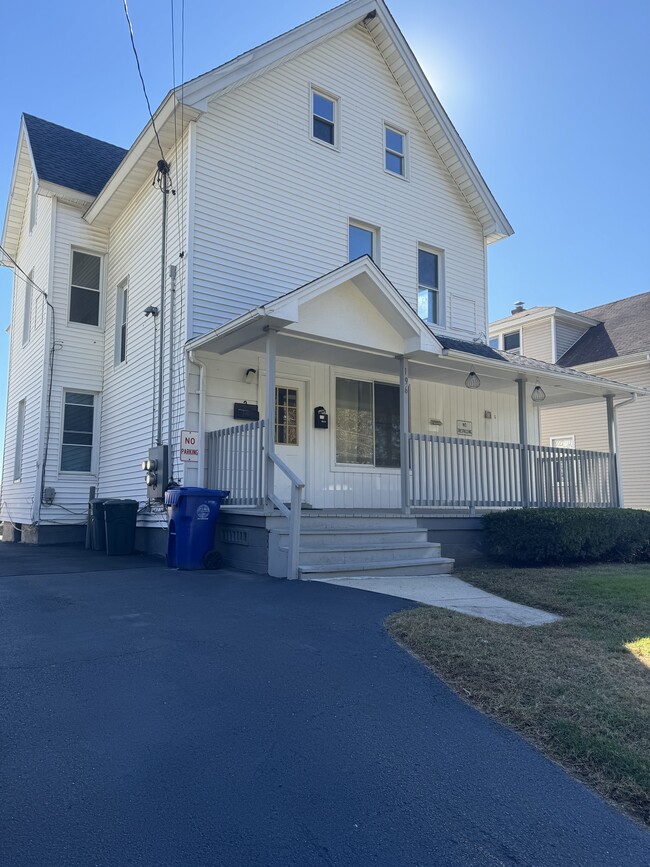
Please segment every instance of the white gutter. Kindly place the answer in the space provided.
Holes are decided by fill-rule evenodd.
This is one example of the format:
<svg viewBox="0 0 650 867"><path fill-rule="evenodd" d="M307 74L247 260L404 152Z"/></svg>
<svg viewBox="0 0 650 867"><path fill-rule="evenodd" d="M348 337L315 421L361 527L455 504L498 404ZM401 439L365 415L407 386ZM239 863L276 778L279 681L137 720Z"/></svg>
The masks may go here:
<svg viewBox="0 0 650 867"><path fill-rule="evenodd" d="M206 367L204 363L197 358L193 350L188 350L187 352L190 362L197 366L199 370L198 407L198 412L199 420L198 424L199 446L198 465L197 469L198 477L198 487L203 486L205 481L204 477L205 457L205 418L204 414L205 394L205 373Z"/></svg>

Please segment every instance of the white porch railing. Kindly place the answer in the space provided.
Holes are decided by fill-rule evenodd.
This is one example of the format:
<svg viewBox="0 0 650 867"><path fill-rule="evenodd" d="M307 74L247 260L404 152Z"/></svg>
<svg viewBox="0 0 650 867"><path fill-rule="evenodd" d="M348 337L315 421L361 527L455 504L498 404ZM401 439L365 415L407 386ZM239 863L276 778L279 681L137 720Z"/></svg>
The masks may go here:
<svg viewBox="0 0 650 867"><path fill-rule="evenodd" d="M207 433L207 487L229 490L231 495L224 501L224 505L249 506L263 506L265 499L265 476L263 456L264 429L265 421L260 420Z"/></svg>
<svg viewBox="0 0 650 867"><path fill-rule="evenodd" d="M413 507L507 507L527 505L535 507L566 506L601 507L617 505L617 494L612 485L612 463L615 459L610 453L527 445L410 433L408 437L411 469L410 480L409 505Z"/></svg>

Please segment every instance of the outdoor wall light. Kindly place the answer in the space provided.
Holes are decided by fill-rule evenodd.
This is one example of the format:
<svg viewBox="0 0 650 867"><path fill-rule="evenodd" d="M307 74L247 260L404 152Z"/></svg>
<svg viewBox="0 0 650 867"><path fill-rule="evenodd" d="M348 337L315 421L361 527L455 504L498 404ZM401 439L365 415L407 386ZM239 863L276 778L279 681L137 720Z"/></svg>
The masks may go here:
<svg viewBox="0 0 650 867"><path fill-rule="evenodd" d="M257 370L253 368L246 369L245 378L245 382L248 384L253 384L257 382Z"/></svg>
<svg viewBox="0 0 650 867"><path fill-rule="evenodd" d="M473 369L468 375L465 381L465 386L469 389L478 389L481 383L480 379Z"/></svg>
<svg viewBox="0 0 650 867"><path fill-rule="evenodd" d="M532 401L539 403L545 401L546 395L544 391L538 383L533 390L531 396Z"/></svg>

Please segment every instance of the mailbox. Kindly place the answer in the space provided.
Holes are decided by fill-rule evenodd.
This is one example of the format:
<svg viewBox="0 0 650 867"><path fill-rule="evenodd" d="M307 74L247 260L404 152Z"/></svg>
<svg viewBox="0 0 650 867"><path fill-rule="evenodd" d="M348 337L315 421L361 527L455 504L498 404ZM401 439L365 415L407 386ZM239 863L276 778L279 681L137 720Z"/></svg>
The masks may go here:
<svg viewBox="0 0 650 867"><path fill-rule="evenodd" d="M257 405L248 404L245 400L243 403L234 403L234 418L240 420L255 421L259 420L259 410Z"/></svg>
<svg viewBox="0 0 650 867"><path fill-rule="evenodd" d="M317 429L328 429L328 415L324 407L319 406L314 409L314 427Z"/></svg>

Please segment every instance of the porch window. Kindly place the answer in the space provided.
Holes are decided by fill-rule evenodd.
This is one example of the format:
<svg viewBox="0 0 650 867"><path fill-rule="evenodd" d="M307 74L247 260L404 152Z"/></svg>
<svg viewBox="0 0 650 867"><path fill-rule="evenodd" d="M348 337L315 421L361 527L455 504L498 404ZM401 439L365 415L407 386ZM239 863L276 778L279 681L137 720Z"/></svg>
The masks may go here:
<svg viewBox="0 0 650 867"><path fill-rule="evenodd" d="M503 349L514 354L521 354L521 334L519 330L503 334Z"/></svg>
<svg viewBox="0 0 650 867"><path fill-rule="evenodd" d="M94 395L90 394L67 391L64 397L63 433L60 468L62 472L91 472L92 464L93 431L94 423Z"/></svg>
<svg viewBox="0 0 650 867"><path fill-rule="evenodd" d="M297 389L285 387L276 387L275 426L275 443L282 445L298 445L298 393Z"/></svg>
<svg viewBox="0 0 650 867"><path fill-rule="evenodd" d="M439 281L439 255L419 246L418 251L418 313L421 319L431 324L440 324Z"/></svg>
<svg viewBox="0 0 650 867"><path fill-rule="evenodd" d="M336 463L396 468L400 466L400 435L399 386L383 383L337 378L336 383Z"/></svg>

